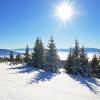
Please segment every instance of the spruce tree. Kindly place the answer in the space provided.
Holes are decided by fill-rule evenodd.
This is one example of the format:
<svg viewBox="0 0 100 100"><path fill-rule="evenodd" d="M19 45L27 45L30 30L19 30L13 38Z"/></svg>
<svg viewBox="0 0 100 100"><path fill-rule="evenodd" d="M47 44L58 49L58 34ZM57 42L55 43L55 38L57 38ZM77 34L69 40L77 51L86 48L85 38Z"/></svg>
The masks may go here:
<svg viewBox="0 0 100 100"><path fill-rule="evenodd" d="M45 54L45 52L43 44L41 39L37 38L34 46L33 51L32 58L33 64L36 68L43 69L44 69L45 56L44 58Z"/></svg>
<svg viewBox="0 0 100 100"><path fill-rule="evenodd" d="M56 72L58 71L58 62L59 58L57 54L57 51L56 46L54 42L53 37L51 37L49 41L48 46L46 50L46 56L45 54L46 60L46 68L45 68L47 71Z"/></svg>
<svg viewBox="0 0 100 100"><path fill-rule="evenodd" d="M21 63L22 61L21 55L19 53L17 54L15 59L16 63Z"/></svg>
<svg viewBox="0 0 100 100"><path fill-rule="evenodd" d="M98 52L98 59L99 65L98 66L98 70L97 74L99 75L97 75L99 79L100 77L100 49Z"/></svg>
<svg viewBox="0 0 100 100"><path fill-rule="evenodd" d="M79 70L82 75L86 76L90 76L90 68L87 54L85 50L84 45L80 50L80 66Z"/></svg>
<svg viewBox="0 0 100 100"><path fill-rule="evenodd" d="M91 62L91 72L92 76L97 77L98 70L99 64L99 63L97 55L94 55Z"/></svg>
<svg viewBox="0 0 100 100"><path fill-rule="evenodd" d="M13 51L10 51L10 56L9 54L10 62L14 62L14 58Z"/></svg>
<svg viewBox="0 0 100 100"><path fill-rule="evenodd" d="M74 64L73 63L74 59L73 54L73 49L71 47L66 61L65 66L64 66L67 73L72 74L73 74L73 68Z"/></svg>
<svg viewBox="0 0 100 100"><path fill-rule="evenodd" d="M74 63L73 70L74 75L75 74L79 74L80 61L80 48L78 40L75 40L75 47L73 49L73 65Z"/></svg>
<svg viewBox="0 0 100 100"><path fill-rule="evenodd" d="M30 59L29 48L27 44L26 49L24 55L24 61L28 66L30 63Z"/></svg>
<svg viewBox="0 0 100 100"><path fill-rule="evenodd" d="M88 60L87 53L85 51L84 47L80 48L78 40L75 40L75 44L74 48L70 49L67 60L66 61L65 66L65 70L70 74L78 74L87 76L90 75L90 69Z"/></svg>

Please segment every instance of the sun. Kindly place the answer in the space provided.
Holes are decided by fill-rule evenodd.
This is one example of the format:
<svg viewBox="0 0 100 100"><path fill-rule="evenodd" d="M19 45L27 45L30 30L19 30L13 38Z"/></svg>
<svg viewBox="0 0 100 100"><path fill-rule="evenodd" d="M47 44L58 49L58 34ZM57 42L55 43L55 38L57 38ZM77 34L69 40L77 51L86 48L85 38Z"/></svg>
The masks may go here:
<svg viewBox="0 0 100 100"><path fill-rule="evenodd" d="M74 17L75 11L74 7L71 3L64 1L62 2L61 2L56 6L55 11L55 16L61 20L61 21L65 23L65 22L69 21Z"/></svg>

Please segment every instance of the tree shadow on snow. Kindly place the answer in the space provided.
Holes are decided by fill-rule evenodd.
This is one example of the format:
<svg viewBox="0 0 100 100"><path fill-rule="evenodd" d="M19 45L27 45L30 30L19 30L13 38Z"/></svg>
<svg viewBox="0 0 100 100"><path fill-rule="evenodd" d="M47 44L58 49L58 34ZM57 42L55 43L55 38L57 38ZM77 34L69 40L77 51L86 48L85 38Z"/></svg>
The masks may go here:
<svg viewBox="0 0 100 100"><path fill-rule="evenodd" d="M56 73L50 72L46 72L42 70L39 70L37 74L34 78L31 79L30 84L35 83L33 82L37 83L41 81L44 82L45 81L49 81L58 74Z"/></svg>
<svg viewBox="0 0 100 100"><path fill-rule="evenodd" d="M22 65L24 66L20 65L22 66L15 67L11 68L13 67L9 68L9 70L16 70L16 73L22 73L22 74L26 73L30 73L34 71L37 73L34 75L33 76L30 80L31 81L27 83L33 84L31 83L37 83L41 81L42 81L42 82L51 80L53 77L57 75L57 73L49 72L47 72L43 70L37 69L33 67Z"/></svg>
<svg viewBox="0 0 100 100"><path fill-rule="evenodd" d="M34 69L35 68L28 66L22 65L17 67L11 68L8 69L13 70L17 70L17 73L24 73L22 74L27 73L31 73Z"/></svg>
<svg viewBox="0 0 100 100"><path fill-rule="evenodd" d="M86 86L89 90L95 94L99 94L100 92L100 90L99 92L97 87L100 87L100 82L95 79L96 78L90 77L86 77L74 75L70 75L71 78L75 80L80 82L82 85Z"/></svg>

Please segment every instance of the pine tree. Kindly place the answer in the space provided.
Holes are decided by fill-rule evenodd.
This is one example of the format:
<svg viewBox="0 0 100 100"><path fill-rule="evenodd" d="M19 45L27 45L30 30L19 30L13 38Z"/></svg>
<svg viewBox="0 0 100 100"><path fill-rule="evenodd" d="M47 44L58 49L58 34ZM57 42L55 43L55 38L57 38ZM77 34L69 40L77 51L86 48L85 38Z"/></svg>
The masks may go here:
<svg viewBox="0 0 100 100"><path fill-rule="evenodd" d="M74 74L78 73L78 68L77 68L79 65L79 51L80 53L79 47L79 43L76 39L75 41L75 47L71 49L70 49L67 60L66 59L65 68L66 72L68 72L70 74Z"/></svg>
<svg viewBox="0 0 100 100"><path fill-rule="evenodd" d="M97 55L95 54L92 59L91 63L91 67L92 71L91 70L92 76L99 78L100 78L100 51L98 51Z"/></svg>
<svg viewBox="0 0 100 100"><path fill-rule="evenodd" d="M45 55L45 52L43 44L41 39L37 38L33 49L32 60L35 67L40 69L44 69L45 56L44 58Z"/></svg>
<svg viewBox="0 0 100 100"><path fill-rule="evenodd" d="M97 75L98 73L97 77L100 78L100 49L98 52L98 59L99 65L98 66L98 70Z"/></svg>
<svg viewBox="0 0 100 100"><path fill-rule="evenodd" d="M75 74L79 74L80 61L80 48L78 40L75 40L75 46L73 50L73 65L74 63L73 70L74 75Z"/></svg>
<svg viewBox="0 0 100 100"><path fill-rule="evenodd" d="M16 63L21 63L22 61L21 55L19 53L17 54L15 59Z"/></svg>
<svg viewBox="0 0 100 100"><path fill-rule="evenodd" d="M90 76L90 68L88 59L87 54L85 50L84 45L80 50L80 69L79 70L82 75L86 76Z"/></svg>
<svg viewBox="0 0 100 100"><path fill-rule="evenodd" d="M64 66L67 73L72 74L73 72L73 68L74 64L73 63L74 59L73 54L73 49L71 48L70 50L66 61L65 66Z"/></svg>
<svg viewBox="0 0 100 100"><path fill-rule="evenodd" d="M58 62L59 58L57 54L57 51L56 46L54 42L53 37L51 37L49 43L48 44L48 48L46 50L46 68L44 68L48 71L57 72L58 68Z"/></svg>
<svg viewBox="0 0 100 100"><path fill-rule="evenodd" d="M75 40L75 46L73 50L74 50L73 55L74 53L74 57L79 58L80 50L80 48L78 40Z"/></svg>
<svg viewBox="0 0 100 100"><path fill-rule="evenodd" d="M65 70L70 74L79 74L87 76L90 75L90 69L88 60L87 53L85 51L84 47L80 48L78 40L75 40L75 46L72 50L71 48L70 51L68 55L68 57L65 64Z"/></svg>
<svg viewBox="0 0 100 100"><path fill-rule="evenodd" d="M24 56L24 61L28 66L30 63L30 59L29 48L27 44Z"/></svg>
<svg viewBox="0 0 100 100"><path fill-rule="evenodd" d="M99 60L99 66L100 64L100 49L97 54L98 62Z"/></svg>
<svg viewBox="0 0 100 100"><path fill-rule="evenodd" d="M14 58L13 51L11 51L9 56L10 58L10 62L14 62Z"/></svg>
<svg viewBox="0 0 100 100"><path fill-rule="evenodd" d="M92 76L97 77L99 76L97 75L98 73L99 61L97 55L94 55L91 62L91 69L92 71L91 72Z"/></svg>

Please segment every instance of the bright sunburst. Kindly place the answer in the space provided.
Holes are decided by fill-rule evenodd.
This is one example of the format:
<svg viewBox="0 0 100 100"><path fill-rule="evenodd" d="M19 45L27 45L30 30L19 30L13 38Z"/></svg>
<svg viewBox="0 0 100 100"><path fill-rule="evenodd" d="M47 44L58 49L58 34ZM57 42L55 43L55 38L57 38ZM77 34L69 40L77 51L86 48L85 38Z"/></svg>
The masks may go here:
<svg viewBox="0 0 100 100"><path fill-rule="evenodd" d="M70 21L74 16L75 15L75 11L74 7L70 2L64 1L62 2L61 2L57 5L55 9L55 13L56 17L60 19L61 21L65 23L66 21Z"/></svg>

